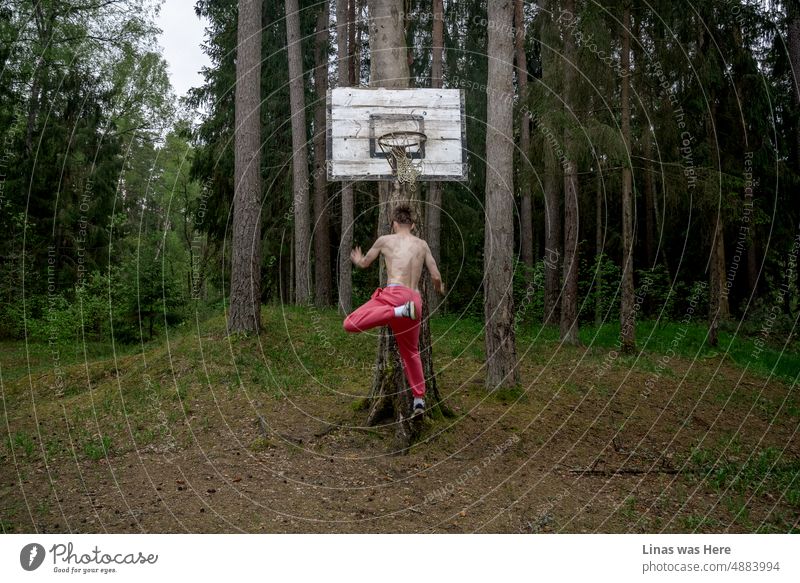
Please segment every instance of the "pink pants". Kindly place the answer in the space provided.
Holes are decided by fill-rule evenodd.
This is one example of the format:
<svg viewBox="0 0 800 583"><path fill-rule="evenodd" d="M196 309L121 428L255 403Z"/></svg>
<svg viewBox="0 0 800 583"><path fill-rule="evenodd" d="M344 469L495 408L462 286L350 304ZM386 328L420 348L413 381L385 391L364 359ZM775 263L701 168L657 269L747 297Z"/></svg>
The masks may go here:
<svg viewBox="0 0 800 583"><path fill-rule="evenodd" d="M377 288L369 301L349 314L344 321L343 326L346 331L356 333L380 326L389 325L394 334L403 364L404 371L414 397L423 397L426 390L423 369L419 352L420 321L422 304L420 293L401 285L394 285L383 288ZM416 321L405 317L395 317L394 308L408 301L413 301L416 307L417 317Z"/></svg>

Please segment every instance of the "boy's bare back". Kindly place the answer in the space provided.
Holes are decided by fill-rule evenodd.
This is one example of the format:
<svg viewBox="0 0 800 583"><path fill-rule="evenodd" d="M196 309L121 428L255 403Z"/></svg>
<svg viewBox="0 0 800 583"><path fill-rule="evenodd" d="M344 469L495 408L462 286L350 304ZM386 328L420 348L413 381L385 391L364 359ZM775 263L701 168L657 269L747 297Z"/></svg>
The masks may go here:
<svg viewBox="0 0 800 583"><path fill-rule="evenodd" d="M387 271L387 283L397 283L413 289L417 290L422 271L422 267L430 250L425 241L411 234L391 234L381 237L381 252L384 258Z"/></svg>
<svg viewBox="0 0 800 583"><path fill-rule="evenodd" d="M428 268L435 288L440 294L444 294L444 288L438 268L427 243L404 229L401 233L390 234L379 237L366 255L362 255L360 247L356 247L351 254L351 258L356 265L365 268L373 262L380 253L384 256L387 272L387 284L393 283L402 285L417 291L424 264Z"/></svg>

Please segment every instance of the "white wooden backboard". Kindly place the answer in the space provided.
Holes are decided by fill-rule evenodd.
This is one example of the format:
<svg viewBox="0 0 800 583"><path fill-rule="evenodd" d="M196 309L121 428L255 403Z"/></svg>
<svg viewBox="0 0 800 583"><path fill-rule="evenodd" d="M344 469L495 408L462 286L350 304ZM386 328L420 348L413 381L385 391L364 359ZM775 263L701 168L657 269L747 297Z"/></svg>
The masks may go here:
<svg viewBox="0 0 800 583"><path fill-rule="evenodd" d="M411 157L422 171L416 180L439 181L454 181L465 180L467 176L464 97L461 89L413 89L355 88L343 87L329 90L327 96L327 161L328 181L380 180L393 180L390 165L377 141L380 136L395 131L413 131L425 133L427 137L424 147L411 152Z"/></svg>

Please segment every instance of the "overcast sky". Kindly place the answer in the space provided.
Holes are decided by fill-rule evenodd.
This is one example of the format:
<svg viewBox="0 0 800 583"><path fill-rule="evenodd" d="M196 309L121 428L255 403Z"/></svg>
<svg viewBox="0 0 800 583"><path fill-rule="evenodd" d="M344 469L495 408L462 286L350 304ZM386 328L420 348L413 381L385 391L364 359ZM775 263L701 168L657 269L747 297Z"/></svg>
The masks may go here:
<svg viewBox="0 0 800 583"><path fill-rule="evenodd" d="M205 22L200 20L194 13L194 0L166 0L162 6L160 15L157 22L162 31L160 43L163 48L164 57L168 64L173 89L178 97L183 97L191 87L199 86L202 82L202 78L199 72L202 67L211 64L201 49L204 34Z"/></svg>

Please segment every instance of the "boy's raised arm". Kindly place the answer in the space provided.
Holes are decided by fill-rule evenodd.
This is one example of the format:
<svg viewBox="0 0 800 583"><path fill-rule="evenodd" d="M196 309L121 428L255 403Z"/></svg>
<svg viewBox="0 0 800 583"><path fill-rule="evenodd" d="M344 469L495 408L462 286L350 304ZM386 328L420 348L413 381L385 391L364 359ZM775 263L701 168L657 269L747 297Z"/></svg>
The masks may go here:
<svg viewBox="0 0 800 583"><path fill-rule="evenodd" d="M351 261L358 267L364 269L370 266L373 261L377 258L384 243L383 237L379 237L365 256L362 252L360 246L355 247L350 253Z"/></svg>
<svg viewBox="0 0 800 583"><path fill-rule="evenodd" d="M444 287L438 267L434 258L433 257L427 242L425 243L426 251L425 264L430 274L435 289L440 295L444 295Z"/></svg>

